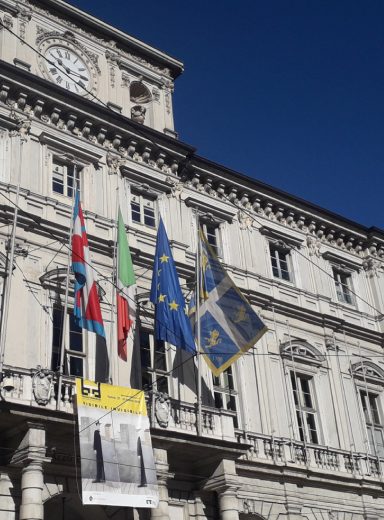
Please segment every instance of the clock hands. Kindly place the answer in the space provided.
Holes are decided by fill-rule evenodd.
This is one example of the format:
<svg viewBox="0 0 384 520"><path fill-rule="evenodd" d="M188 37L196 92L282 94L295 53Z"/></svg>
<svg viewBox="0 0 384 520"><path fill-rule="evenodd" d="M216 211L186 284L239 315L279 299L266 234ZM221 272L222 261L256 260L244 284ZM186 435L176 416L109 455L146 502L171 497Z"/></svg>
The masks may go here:
<svg viewBox="0 0 384 520"><path fill-rule="evenodd" d="M59 60L58 58L57 63L62 66L67 74L71 75L75 75L79 77L79 78L83 80L88 81L89 79L88 77L78 73L78 72L72 70L68 67L67 67L60 58Z"/></svg>

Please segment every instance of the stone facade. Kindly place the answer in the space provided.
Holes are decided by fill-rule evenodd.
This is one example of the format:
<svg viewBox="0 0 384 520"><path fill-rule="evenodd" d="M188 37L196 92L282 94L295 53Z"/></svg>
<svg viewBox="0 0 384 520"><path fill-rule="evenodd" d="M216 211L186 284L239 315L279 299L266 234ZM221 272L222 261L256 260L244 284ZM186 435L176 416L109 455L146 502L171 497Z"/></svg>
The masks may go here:
<svg viewBox="0 0 384 520"><path fill-rule="evenodd" d="M58 0L0 0L0 270L3 349L0 411L0 519L46 519L59 515L64 518L191 520L259 520L372 520L384 517L383 475L384 435L383 287L384 233L377 228L367 228L195 155L195 148L178 141L173 124L172 95L174 81L182 71L181 63ZM230 275L268 326L268 333L222 377L215 379L202 361L202 433L198 436L195 362L171 346L156 346L153 337L153 308L148 302L158 214L164 218L185 295L189 296L194 278L198 217ZM74 374L122 385L140 386L143 381L155 383L148 399L161 505L153 511L82 506L79 496L79 465L73 409ZM78 176L93 264L96 270L107 334L106 343L84 331L80 340L68 317L66 364L61 391L58 395L58 349L66 275L73 183ZM112 280L117 201L123 210L138 283L137 301L139 320L135 335L129 338L129 359L125 364L117 356ZM57 49L84 64L86 88L77 93L72 69L58 82L58 70L66 70ZM13 269L10 265L10 239L16 204L19 208Z"/></svg>

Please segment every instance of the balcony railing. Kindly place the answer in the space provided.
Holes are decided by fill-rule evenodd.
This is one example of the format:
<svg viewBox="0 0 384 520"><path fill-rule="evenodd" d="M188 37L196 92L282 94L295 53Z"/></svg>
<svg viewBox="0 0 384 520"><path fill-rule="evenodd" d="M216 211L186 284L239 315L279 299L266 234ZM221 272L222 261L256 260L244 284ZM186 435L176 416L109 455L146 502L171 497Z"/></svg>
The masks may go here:
<svg viewBox="0 0 384 520"><path fill-rule="evenodd" d="M384 460L369 454L360 453L311 444L307 444L291 439L247 432L233 429L233 412L202 406L202 436L233 441L249 446L247 452L242 458L246 461L282 466L300 467L328 474L338 473L362 478L381 479L384 475ZM70 414L74 413L73 404L75 391L74 377L63 376L61 396L57 396L57 376L50 371L39 369L31 370L6 366L0 390L3 401L50 410L58 409ZM148 412L152 428L162 428L172 431L197 435L197 405L167 398L164 406L159 409L156 395L149 395L147 400Z"/></svg>
<svg viewBox="0 0 384 520"><path fill-rule="evenodd" d="M250 447L244 459L252 461L258 462L266 461L278 465L301 466L314 470L322 471L330 473L339 472L355 476L376 478L383 474L383 468L384 460L380 459L376 456L311 444L304 446L302 442L278 437L273 437L260 434L247 433L237 430L236 437L238 442L250 444Z"/></svg>

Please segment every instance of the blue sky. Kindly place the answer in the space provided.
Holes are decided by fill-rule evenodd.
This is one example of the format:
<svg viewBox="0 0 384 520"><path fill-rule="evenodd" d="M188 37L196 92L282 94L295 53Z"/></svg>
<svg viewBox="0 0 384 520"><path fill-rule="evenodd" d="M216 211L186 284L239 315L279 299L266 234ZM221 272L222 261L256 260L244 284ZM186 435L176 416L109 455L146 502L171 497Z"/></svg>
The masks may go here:
<svg viewBox="0 0 384 520"><path fill-rule="evenodd" d="M368 226L384 227L384 131L384 2L380 0L239 0L235 2L226 0L183 2L172 0L133 2L90 0L71 0L71 3L183 61L186 71L176 82L174 101L175 123L180 139L196 147L198 154L298 196Z"/></svg>

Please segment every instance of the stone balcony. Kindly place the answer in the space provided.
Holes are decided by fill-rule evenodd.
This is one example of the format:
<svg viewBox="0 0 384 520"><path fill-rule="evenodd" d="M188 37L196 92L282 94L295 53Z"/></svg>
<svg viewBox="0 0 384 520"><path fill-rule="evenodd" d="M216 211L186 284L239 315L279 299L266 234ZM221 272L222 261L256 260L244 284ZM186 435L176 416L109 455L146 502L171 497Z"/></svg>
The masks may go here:
<svg viewBox="0 0 384 520"><path fill-rule="evenodd" d="M332 475L349 476L360 480L367 479L382 480L384 460L372 455L312 444L307 444L291 439L260 434L252 433L236 430L235 434L238 443L247 443L250 447L246 455L241 458L246 461L290 468L301 468L309 471Z"/></svg>
<svg viewBox="0 0 384 520"><path fill-rule="evenodd" d="M209 407L203 405L201 417L202 436L244 444L249 447L246 454L241 457L243 463L282 467L314 472L319 474L353 478L359 480L367 480L382 481L384 474L384 460L372 455L312 444L307 444L291 439L247 432L233 428L233 413ZM56 375L45 369L27 369L5 366L3 379L0 390L2 401L11 404L33 407L42 410L48 415L55 410L70 414L74 413L75 380L70 376L63 376L61 396L58 403ZM154 393L147 396L148 414L152 428L184 433L197 436L197 405L167 398L164 400Z"/></svg>

